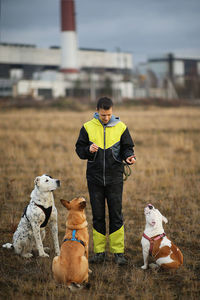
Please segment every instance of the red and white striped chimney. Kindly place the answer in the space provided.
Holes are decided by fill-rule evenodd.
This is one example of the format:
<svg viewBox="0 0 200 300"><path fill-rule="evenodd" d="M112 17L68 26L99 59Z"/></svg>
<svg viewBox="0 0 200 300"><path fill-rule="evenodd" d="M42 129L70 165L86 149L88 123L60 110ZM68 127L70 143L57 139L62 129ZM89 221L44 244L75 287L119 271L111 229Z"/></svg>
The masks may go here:
<svg viewBox="0 0 200 300"><path fill-rule="evenodd" d="M75 7L74 0L61 0L61 71L65 73L76 73L79 71L78 64L78 57L77 36L76 32L75 15Z"/></svg>

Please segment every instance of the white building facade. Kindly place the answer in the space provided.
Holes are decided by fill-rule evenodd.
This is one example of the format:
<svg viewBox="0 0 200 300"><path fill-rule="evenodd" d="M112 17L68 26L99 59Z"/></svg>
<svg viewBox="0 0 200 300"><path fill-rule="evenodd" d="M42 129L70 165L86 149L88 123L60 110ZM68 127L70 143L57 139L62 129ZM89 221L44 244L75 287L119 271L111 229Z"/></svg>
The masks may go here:
<svg viewBox="0 0 200 300"><path fill-rule="evenodd" d="M98 96L106 80L110 79L110 86L113 91L113 96L117 89L121 98L133 98L133 86L132 81L128 80L133 68L132 61L132 54L121 52L109 52L99 49L78 49L78 60L79 72L75 73L67 73L61 72L61 49L57 47L46 49L39 49L32 45L4 44L0 44L0 95L5 95L5 79L9 86L15 87L8 94L15 96L26 96L30 95L35 98L50 97L56 98L63 97L74 94L73 90L77 87L78 82L81 83L81 89L87 96L91 97L91 90L95 88L94 96Z"/></svg>

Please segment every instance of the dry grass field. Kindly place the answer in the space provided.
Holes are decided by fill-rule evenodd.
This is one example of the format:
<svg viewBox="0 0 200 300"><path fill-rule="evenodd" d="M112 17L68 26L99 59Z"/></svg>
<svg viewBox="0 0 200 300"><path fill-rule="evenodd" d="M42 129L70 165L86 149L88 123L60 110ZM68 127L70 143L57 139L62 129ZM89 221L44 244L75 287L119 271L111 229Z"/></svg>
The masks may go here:
<svg viewBox="0 0 200 300"><path fill-rule="evenodd" d="M54 254L52 240L48 229L44 244L51 247L50 258L40 258L24 259L14 254L13 250L7 250L0 247L0 299L76 299L108 300L113 299L163 299L167 300L178 299L199 299L200 287L200 242L199 215L200 197L200 109L190 107L174 108L138 107L117 108L113 111L127 124L135 142L135 152L137 156L137 162L132 169L132 174L124 184L123 205L123 211L125 223L125 233L126 255L129 261L127 267L119 267L115 265L110 254L110 260L103 265L90 265L93 272L90 276L90 288L72 293L65 287L56 285L52 277L51 264ZM45 173L61 180L61 188L54 192L55 201L58 211L59 241L61 242L65 231L66 212L58 200L62 198L69 200L76 196L81 195L87 199L87 207L86 211L90 235L92 231L92 219L85 177L86 162L79 159L74 150L80 127L93 116L93 111L74 112L70 111L22 109L18 110L12 109L0 112L0 244L11 242L13 233L19 221L25 206L29 201L33 185L34 178ZM145 223L143 212L144 206L150 202L155 205L170 222L164 226L166 233L182 250L184 257L184 265L176 271L150 270L145 271L140 268L143 263L141 246L140 242ZM92 237L90 243L90 254L92 254Z"/></svg>

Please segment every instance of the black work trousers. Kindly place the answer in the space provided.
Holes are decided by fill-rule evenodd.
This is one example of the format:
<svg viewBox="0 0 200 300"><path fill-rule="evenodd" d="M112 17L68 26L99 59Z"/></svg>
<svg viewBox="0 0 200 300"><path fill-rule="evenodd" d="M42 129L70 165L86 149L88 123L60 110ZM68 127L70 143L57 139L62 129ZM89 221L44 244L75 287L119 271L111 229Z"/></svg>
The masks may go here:
<svg viewBox="0 0 200 300"><path fill-rule="evenodd" d="M93 228L98 232L104 235L106 234L105 208L105 198L107 201L109 216L109 235L121 228L123 224L122 205L123 182L109 185L105 186L100 186L95 184L88 181L88 189L90 197L90 201L92 209L93 219Z"/></svg>

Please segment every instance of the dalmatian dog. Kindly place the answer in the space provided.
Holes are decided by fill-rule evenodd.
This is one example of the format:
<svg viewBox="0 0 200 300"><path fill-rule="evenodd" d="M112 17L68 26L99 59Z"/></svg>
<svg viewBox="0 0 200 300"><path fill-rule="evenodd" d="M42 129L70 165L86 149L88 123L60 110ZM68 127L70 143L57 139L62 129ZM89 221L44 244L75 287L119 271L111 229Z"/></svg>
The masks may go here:
<svg viewBox="0 0 200 300"><path fill-rule="evenodd" d="M43 174L44 175L36 177L34 182L35 186L30 196L30 202L25 209L17 228L13 236L13 244L7 243L2 246L8 249L14 248L15 253L20 255L25 258L29 258L33 256L32 250L38 250L40 257L50 257L45 251L43 245L43 241L45 237L45 227L48 223L50 227L54 243L54 246L56 255L59 255L60 253L58 238L57 217L57 210L54 203L53 191L57 189L60 185L60 181L51 177L51 176Z"/></svg>
<svg viewBox="0 0 200 300"><path fill-rule="evenodd" d="M180 267L183 263L183 256L180 250L165 234L163 226L163 222L168 223L167 218L162 215L159 210L155 208L152 204L148 204L144 209L144 213L146 221L146 225L141 241L143 252L144 265L140 268L144 269L148 268L148 263L149 255L155 259L156 264L153 263L149 264L149 267L153 269L160 267L167 269L176 269Z"/></svg>

